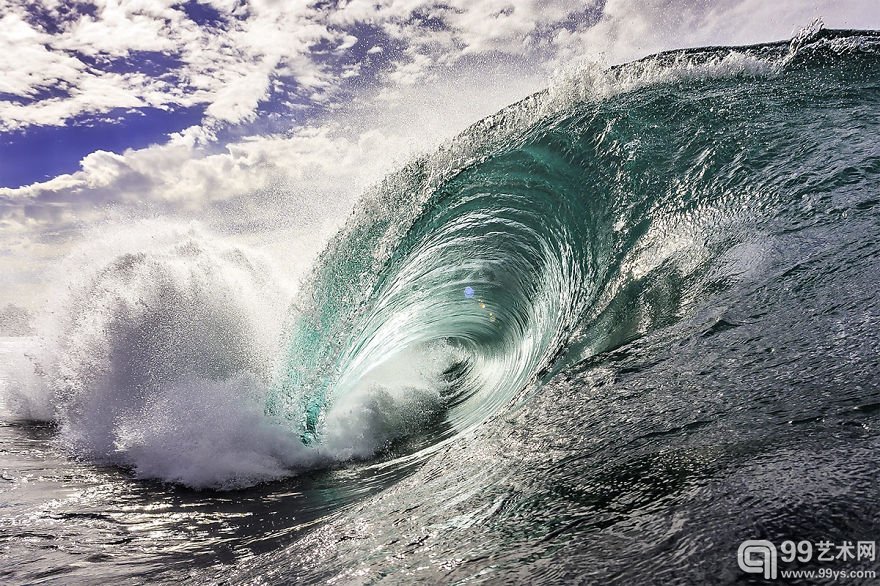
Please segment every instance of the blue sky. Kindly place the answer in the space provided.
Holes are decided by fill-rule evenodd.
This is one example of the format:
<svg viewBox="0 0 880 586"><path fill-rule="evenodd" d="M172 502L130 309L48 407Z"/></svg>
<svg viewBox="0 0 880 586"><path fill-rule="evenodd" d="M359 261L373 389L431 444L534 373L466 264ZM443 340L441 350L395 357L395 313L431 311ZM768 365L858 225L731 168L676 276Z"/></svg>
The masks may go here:
<svg viewBox="0 0 880 586"><path fill-rule="evenodd" d="M63 173L72 173L78 170L80 161L87 155L98 150L122 152L126 149L139 149L165 140L168 134L199 123L204 113L204 108L192 107L172 110L150 108L122 114L112 121L98 120L82 120L74 123L75 131L65 126L38 126L15 132L4 133L0 146L0 175L3 187L17 187L46 180Z"/></svg>
<svg viewBox="0 0 880 586"><path fill-rule="evenodd" d="M16 188L77 171L84 156L99 150L122 152L164 142L171 133L211 121L222 136L246 132L239 123L259 121L260 132L283 132L307 121L316 110L322 110L328 100L337 97L356 81L359 86L375 83L376 76L404 46L368 22L352 22L346 27L333 26L311 36L303 48L317 75L338 76L331 85L326 79L317 87L298 82L297 77L280 68L267 88L257 87L269 79L255 80L252 88L261 95L253 98L248 112L222 111L206 117L206 110L218 96L193 97L200 89L187 87L191 82L193 56L185 56L176 41L156 38L125 39L125 27L134 22L142 30L145 14L155 26L146 28L146 33L161 36L161 28L177 21L210 36L221 37L249 17L247 5L189 1L181 4L157 3L149 11L138 2L120 4L122 15L113 15L112 3L22 4L3 19L11 37L30 38L43 47L52 47L52 39L75 35L85 24L114 31L120 44L82 43L81 47L64 41L55 52L56 59L45 59L51 64L65 59L73 64L73 76L47 75L41 81L29 71L25 83L7 82L0 98L20 111L45 105L76 102L76 77L80 72L109 76L137 76L145 89L154 81L173 85L183 96L168 95L151 105L133 95L117 97L116 103L96 104L104 95L90 102L80 97L78 108L58 108L58 115L35 122L26 115L4 121L0 142L0 187ZM244 54L237 65L247 68L250 64ZM226 49L236 51L235 43L229 42ZM202 66L211 70L210 56ZM228 137L212 137L216 143ZM137 51L138 46L151 48Z"/></svg>
<svg viewBox="0 0 880 586"><path fill-rule="evenodd" d="M583 62L615 63L674 47L761 42L785 38L820 15L829 27L880 28L880 9L875 0L719 0L715 2L664 0L344 0L319 2L260 0L0 0L0 270L8 280L0 302L27 300L44 277L44 265L65 254L95 226L125 218L164 216L204 221L221 231L243 223L229 209L275 217L269 224L307 230L330 215L344 217L362 190L414 154L430 149L492 111L548 85L555 71L575 69Z"/></svg>

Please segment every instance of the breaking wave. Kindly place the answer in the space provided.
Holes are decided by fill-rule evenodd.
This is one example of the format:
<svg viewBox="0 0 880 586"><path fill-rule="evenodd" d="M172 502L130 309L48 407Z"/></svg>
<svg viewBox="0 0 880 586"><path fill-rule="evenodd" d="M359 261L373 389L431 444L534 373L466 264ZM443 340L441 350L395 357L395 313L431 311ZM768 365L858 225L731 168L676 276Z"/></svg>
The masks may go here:
<svg viewBox="0 0 880 586"><path fill-rule="evenodd" d="M677 321L721 295L761 266L763 245L776 223L792 226L834 221L834 214L817 215L816 187L844 180L851 187L878 170L874 138L835 134L837 117L870 122L878 104L877 93L855 91L878 84L878 35L813 28L789 42L741 48L716 48L665 53L610 70L581 66L559 75L550 88L480 122L431 156L417 159L373 188L319 259L297 294L259 254L191 227L139 225L71 257L58 279L66 293L44 314L25 379L8 386L24 415L58 421L58 441L74 454L131 468L136 474L199 487L235 488L349 460L407 458L426 453L528 399L553 374ZM838 210L869 204L840 200ZM809 119L811 135L801 134Z"/></svg>

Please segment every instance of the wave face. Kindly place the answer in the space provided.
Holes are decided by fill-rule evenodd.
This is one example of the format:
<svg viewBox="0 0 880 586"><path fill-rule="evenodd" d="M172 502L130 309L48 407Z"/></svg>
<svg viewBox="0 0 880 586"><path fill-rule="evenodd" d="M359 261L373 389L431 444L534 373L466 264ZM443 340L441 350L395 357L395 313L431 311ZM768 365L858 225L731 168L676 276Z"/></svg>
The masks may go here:
<svg viewBox="0 0 880 586"><path fill-rule="evenodd" d="M740 580L734 554L744 539L853 541L875 539L878 518L880 450L880 304L876 286L880 275L880 35L810 30L788 43L667 53L609 71L575 70L541 93L478 124L437 155L415 162L375 190L322 257L296 311L285 365L266 406L311 448L350 458L385 457L384 462L327 474L332 515L286 548L247 561L221 578L244 582L422 583L732 583ZM337 506L346 490L361 495Z"/></svg>
<svg viewBox="0 0 880 586"><path fill-rule="evenodd" d="M772 269L780 235L863 221L861 216L873 217L878 149L871 135L877 124L878 38L871 34L820 31L817 27L784 44L672 52L607 71L577 70L561 76L550 89L475 125L436 155L414 162L376 188L322 257L297 308L285 371L268 398L267 411L300 433L305 443L331 450L338 457L368 457L385 450L393 456L431 447L505 410L568 367L627 344L713 306Z"/></svg>

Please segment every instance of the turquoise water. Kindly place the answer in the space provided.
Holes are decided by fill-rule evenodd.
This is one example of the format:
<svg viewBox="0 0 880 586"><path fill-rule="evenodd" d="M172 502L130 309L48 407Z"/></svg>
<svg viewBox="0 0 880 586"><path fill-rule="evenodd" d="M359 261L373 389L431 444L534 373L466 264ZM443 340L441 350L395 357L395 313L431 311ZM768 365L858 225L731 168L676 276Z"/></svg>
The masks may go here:
<svg viewBox="0 0 880 586"><path fill-rule="evenodd" d="M666 53L586 80L565 81L474 126L438 154L410 164L373 191L323 255L292 318L294 326L283 376L268 400L268 412L300 430L306 443L320 443L335 405L355 395L387 398L404 411L415 411L444 428L438 437L462 431L505 408L506 404L540 388L555 373L680 321L735 289L772 259L771 237L842 219L839 212L818 212L825 204L844 211L851 201L870 210L876 150L870 133L876 120L877 39L867 33L809 32L791 42L741 49L713 49ZM383 380L383 364L427 363L419 383ZM437 391L414 407L405 405L412 391L426 385ZM397 431L388 420L387 441L412 434L412 424Z"/></svg>

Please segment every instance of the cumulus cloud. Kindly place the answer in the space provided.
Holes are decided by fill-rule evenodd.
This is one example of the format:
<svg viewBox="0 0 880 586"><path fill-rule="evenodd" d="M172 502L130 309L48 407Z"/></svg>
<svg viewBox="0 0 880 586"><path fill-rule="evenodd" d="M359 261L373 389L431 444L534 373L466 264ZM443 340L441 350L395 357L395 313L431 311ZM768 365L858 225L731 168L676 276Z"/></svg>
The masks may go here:
<svg viewBox="0 0 880 586"><path fill-rule="evenodd" d="M70 5L47 3L36 9L32 3L19 0L1 0L0 9L0 90L9 97L0 103L0 131L36 125L63 125L83 115L104 113L121 108L206 106L209 118L234 123L251 120L257 105L266 95L272 75L292 74L298 78L298 87L330 86L331 71L316 59L310 49L322 41L348 43L347 36L320 23L321 11L302 3L251 2L243 6L216 1L207 5L217 12L217 20L202 23L188 16L183 4L161 0L130 2L104 0ZM165 69L157 75L147 75L137 70L140 56L151 54L161 59Z"/></svg>
<svg viewBox="0 0 880 586"><path fill-rule="evenodd" d="M474 3L457 0L446 5L431 1L397 0L340 2L337 8L315 4L255 0L245 3L210 0L188 3L216 13L215 18L191 17L184 4L163 0L141 0L134 2L99 0L78 4L47 2L37 8L27 0L0 0L0 91L9 98L0 101L0 132L36 125L67 125L86 115L103 114L118 109L204 106L208 122L237 124L254 120L259 104L268 98L273 79L288 79L290 93L318 100L338 89L338 80L358 76L361 66L347 57L361 40L350 29L367 26L376 36L405 46L390 66L392 83L414 83L428 75L433 67L451 65L466 56L494 52L520 54L536 47L533 36L577 10L579 3L495 0ZM156 55L164 69L157 75L137 71L143 55ZM384 49L379 44L367 52L374 55Z"/></svg>

